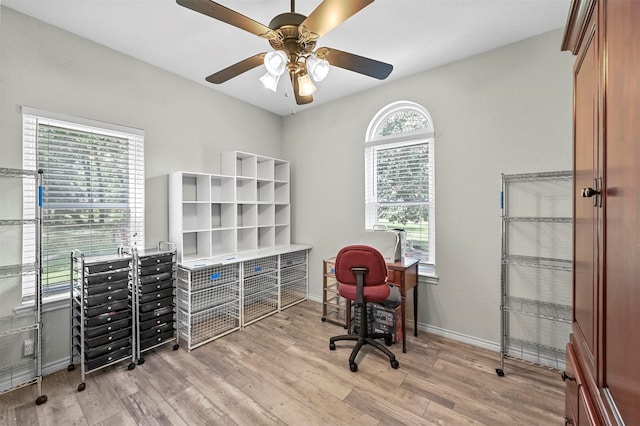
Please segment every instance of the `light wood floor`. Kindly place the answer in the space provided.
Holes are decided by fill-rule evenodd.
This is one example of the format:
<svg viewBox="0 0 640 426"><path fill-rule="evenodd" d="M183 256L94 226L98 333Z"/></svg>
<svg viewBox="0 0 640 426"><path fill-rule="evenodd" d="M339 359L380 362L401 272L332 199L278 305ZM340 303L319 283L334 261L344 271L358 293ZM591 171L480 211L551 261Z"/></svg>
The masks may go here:
<svg viewBox="0 0 640 426"><path fill-rule="evenodd" d="M494 371L499 363L498 354L422 332L415 338L409 325L408 350L404 355L399 344L391 347L400 363L400 369L393 370L385 358L368 348L358 357L359 370L355 374L349 370L348 359L352 342L338 342L336 351L329 351L328 338L344 332L341 326L321 322L321 304L306 301L192 351L173 351L170 344L145 354L146 362L129 371L125 362L87 375L85 392L77 392L80 375L79 368L72 372L60 371L43 378L43 390L49 401L40 406L35 406L36 386L31 386L0 396L0 425L228 425L393 425L397 424L420 425L563 425L564 389L558 372L513 361L506 363L506 377L499 378Z"/></svg>

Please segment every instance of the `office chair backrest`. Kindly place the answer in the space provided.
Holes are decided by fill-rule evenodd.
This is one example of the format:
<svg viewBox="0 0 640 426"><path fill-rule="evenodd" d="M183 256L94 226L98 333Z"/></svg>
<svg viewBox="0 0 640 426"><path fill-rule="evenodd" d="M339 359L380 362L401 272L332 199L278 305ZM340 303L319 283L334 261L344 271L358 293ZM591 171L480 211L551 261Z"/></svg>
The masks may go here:
<svg viewBox="0 0 640 426"><path fill-rule="evenodd" d="M338 282L347 285L357 285L356 276L351 270L351 268L358 267L363 267L369 270L364 276L364 287L371 286L384 285L387 281L388 272L387 265L383 257L379 251L372 247L364 245L351 245L343 248L338 252L335 263L335 277Z"/></svg>

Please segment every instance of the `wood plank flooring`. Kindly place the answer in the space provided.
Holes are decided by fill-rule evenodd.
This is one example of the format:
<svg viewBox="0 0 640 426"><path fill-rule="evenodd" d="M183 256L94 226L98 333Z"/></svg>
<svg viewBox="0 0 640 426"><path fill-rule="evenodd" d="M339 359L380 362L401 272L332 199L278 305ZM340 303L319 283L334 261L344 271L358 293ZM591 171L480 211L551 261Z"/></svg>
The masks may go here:
<svg viewBox="0 0 640 426"><path fill-rule="evenodd" d="M87 375L85 392L77 392L80 376L79 368L72 372L60 371L43 378L43 390L49 401L41 406L35 406L36 386L31 386L0 396L0 425L13 425L348 425L562 425L564 421L564 385L556 371L513 361L506 362L506 377L498 377L494 370L499 364L498 354L422 332L414 338L412 325L408 324L407 354L402 353L401 344L390 347L401 364L397 371L390 367L388 360L370 348L365 348L358 358L359 371L352 374L347 363L353 342L338 342L336 351L329 351L328 337L344 333L343 327L321 321L321 304L306 301L189 352L183 349L173 352L171 343L145 354L146 362L129 371L123 363Z"/></svg>

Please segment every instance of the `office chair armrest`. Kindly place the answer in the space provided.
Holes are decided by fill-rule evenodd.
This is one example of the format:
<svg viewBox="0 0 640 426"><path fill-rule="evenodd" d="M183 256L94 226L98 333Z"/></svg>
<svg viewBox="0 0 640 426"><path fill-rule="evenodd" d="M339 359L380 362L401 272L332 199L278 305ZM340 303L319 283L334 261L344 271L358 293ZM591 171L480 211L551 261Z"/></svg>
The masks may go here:
<svg viewBox="0 0 640 426"><path fill-rule="evenodd" d="M368 272L368 268L362 267L354 267L350 270L356 277L356 307L357 307L364 303L364 275Z"/></svg>

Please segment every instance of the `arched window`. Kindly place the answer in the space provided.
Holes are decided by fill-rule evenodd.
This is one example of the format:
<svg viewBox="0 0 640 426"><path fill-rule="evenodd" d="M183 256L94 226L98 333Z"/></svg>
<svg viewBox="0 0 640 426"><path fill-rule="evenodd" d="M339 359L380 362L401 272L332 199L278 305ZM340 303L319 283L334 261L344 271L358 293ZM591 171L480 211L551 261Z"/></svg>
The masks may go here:
<svg viewBox="0 0 640 426"><path fill-rule="evenodd" d="M389 228L401 228L406 231L407 241L405 248L406 256L420 259L423 266L435 266L435 197L434 170L434 126L428 111L419 104L406 101L399 101L388 105L379 111L371 121L367 130L365 145L365 227L370 229L377 225L385 225Z"/></svg>

